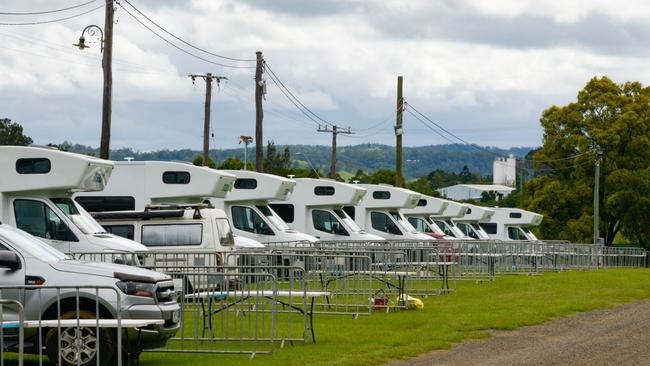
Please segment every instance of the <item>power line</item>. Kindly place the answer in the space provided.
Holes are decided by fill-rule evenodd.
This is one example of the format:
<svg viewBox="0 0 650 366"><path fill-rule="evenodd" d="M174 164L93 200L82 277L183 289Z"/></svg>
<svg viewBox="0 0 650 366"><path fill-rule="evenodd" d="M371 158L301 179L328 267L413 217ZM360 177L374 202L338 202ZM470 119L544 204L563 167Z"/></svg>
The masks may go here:
<svg viewBox="0 0 650 366"><path fill-rule="evenodd" d="M291 103L303 114L312 122L320 126L320 123L304 110L303 110L297 102L293 100L281 86L279 80L276 81L275 77L271 74L268 74L271 76L271 80L278 88L289 101Z"/></svg>
<svg viewBox="0 0 650 366"><path fill-rule="evenodd" d="M437 134L444 139L453 144L457 143L444 135L440 132L436 130L423 120L408 109L405 109L406 112L410 114L420 122L426 127Z"/></svg>
<svg viewBox="0 0 650 366"><path fill-rule="evenodd" d="M188 55L208 63L219 66L228 68L239 69L250 69L257 68L254 66L243 66L229 65L216 62L207 59L184 49L175 44L154 30L143 22L123 6L119 3L117 3L124 11L141 25L162 40L167 43L171 46Z"/></svg>
<svg viewBox="0 0 650 366"><path fill-rule="evenodd" d="M14 16L37 15L48 14L67 11L87 5L97 1L98 0L91 0L84 3L64 8L49 10L29 12L0 12L0 15Z"/></svg>
<svg viewBox="0 0 650 366"><path fill-rule="evenodd" d="M280 85L284 88L289 95L307 112L313 116L321 122L314 121L314 122L318 124L323 123L330 126L336 125L322 118L307 107L293 94L273 71L267 63L265 63L265 67L271 74L273 80L275 78L274 82L280 87ZM288 97L286 93L283 94ZM295 105L296 103L291 102ZM313 121L311 117L309 118ZM308 113L302 112L306 114Z"/></svg>
<svg viewBox="0 0 650 366"><path fill-rule="evenodd" d="M233 61L246 62L255 62L255 59L242 59L225 56L211 52L190 43L186 41L167 30L137 8L127 0L122 0L130 6L141 15L157 27L172 37L186 45L197 50L216 57L224 59Z"/></svg>
<svg viewBox="0 0 650 366"><path fill-rule="evenodd" d="M88 14L104 7L106 5L101 5L84 12L77 14L61 18L43 21L30 22L14 23L0 23L0 26L20 26L39 25L59 22L68 20L82 16Z"/></svg>

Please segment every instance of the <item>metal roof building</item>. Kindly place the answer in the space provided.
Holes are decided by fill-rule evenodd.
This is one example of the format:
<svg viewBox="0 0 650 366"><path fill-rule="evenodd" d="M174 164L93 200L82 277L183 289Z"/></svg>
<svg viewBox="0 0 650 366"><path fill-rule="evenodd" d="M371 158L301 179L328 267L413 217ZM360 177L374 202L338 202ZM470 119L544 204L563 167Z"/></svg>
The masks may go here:
<svg viewBox="0 0 650 366"><path fill-rule="evenodd" d="M497 200L509 195L515 188L510 187L503 185L499 185L493 184L489 185L477 184L457 184L452 186L441 188L436 190L449 199L458 201L459 200L468 200L466 199L481 200L483 192L496 192L497 196Z"/></svg>

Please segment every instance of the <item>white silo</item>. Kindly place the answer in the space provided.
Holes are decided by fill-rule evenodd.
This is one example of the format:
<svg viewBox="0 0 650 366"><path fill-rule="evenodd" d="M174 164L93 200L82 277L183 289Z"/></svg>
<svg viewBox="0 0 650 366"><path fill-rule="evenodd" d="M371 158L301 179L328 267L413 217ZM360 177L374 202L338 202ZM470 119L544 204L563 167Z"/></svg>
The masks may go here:
<svg viewBox="0 0 650 366"><path fill-rule="evenodd" d="M516 158L512 154L506 158L502 157L498 157L494 159L493 166L493 183L495 184L504 185L512 187L516 187Z"/></svg>

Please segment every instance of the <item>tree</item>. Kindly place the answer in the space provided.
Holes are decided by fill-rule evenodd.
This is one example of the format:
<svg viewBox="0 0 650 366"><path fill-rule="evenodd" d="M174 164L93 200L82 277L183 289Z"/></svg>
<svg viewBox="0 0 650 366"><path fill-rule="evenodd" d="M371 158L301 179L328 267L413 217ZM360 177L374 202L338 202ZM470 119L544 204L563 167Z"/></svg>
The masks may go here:
<svg viewBox="0 0 650 366"><path fill-rule="evenodd" d="M579 94L576 101L565 106L553 106L544 112L541 119L544 134L543 147L533 155L534 168L541 176L526 184L524 203L528 209L545 214L540 229L543 237L563 239L582 242L591 242L593 213L592 205L594 181L595 151L602 148L600 204L600 227L606 244L611 244L620 232L645 247L650 246L650 153L650 88L644 87L638 82L615 83L607 77L596 78L590 80Z"/></svg>
<svg viewBox="0 0 650 366"><path fill-rule="evenodd" d="M279 152L276 146L273 141L268 141L267 146L266 156L264 162L264 169L266 173L278 175L283 176L287 176L291 171L291 156L290 151L288 146L285 147L282 153Z"/></svg>
<svg viewBox="0 0 650 366"><path fill-rule="evenodd" d="M244 168L244 162L240 159L236 157L230 157L226 159L219 165L218 165L217 169L232 170L243 170ZM250 170L255 170L254 163L248 160L247 165L247 169Z"/></svg>
<svg viewBox="0 0 650 366"><path fill-rule="evenodd" d="M391 169L380 169L373 173L370 177L370 182L368 183L375 184L379 184L381 183L393 185L395 182L396 176L396 172Z"/></svg>
<svg viewBox="0 0 650 366"><path fill-rule="evenodd" d="M203 164L203 157L202 155L198 155L192 160L193 165L200 166L204 165ZM216 169L216 164L209 156L208 158L208 167L214 169Z"/></svg>
<svg viewBox="0 0 650 366"><path fill-rule="evenodd" d="M0 145L15 145L24 146L32 144L33 140L29 137L23 134L23 127L19 124L11 121L10 119L5 118L0 120Z"/></svg>
<svg viewBox="0 0 650 366"><path fill-rule="evenodd" d="M369 183L370 181L370 176L366 174L363 170L359 169L358 169L355 174L355 175L350 178L348 182L351 183L355 183L353 182L357 181L360 183Z"/></svg>

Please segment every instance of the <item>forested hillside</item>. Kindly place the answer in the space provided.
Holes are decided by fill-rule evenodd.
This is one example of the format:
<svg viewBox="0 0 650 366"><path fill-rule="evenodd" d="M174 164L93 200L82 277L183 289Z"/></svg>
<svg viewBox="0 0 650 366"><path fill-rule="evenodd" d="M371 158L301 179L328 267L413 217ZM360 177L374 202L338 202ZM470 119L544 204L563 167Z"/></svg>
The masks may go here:
<svg viewBox="0 0 650 366"><path fill-rule="evenodd" d="M510 154L517 156L523 156L532 149L528 147L519 147L507 149L503 149L492 147L478 147L456 144L410 147L404 147L404 173L407 178L416 178L426 175L432 171L438 170L457 173L467 166L471 172L483 176L492 174L492 162L496 156L506 156ZM341 146L337 149L338 163L337 167L339 171L355 172L359 169L371 173L379 169L394 169L395 161L395 150L393 146L374 144L361 144L350 146ZM304 167L308 164L307 159L318 169L322 171L329 171L331 147L318 145L289 145L294 165ZM172 160L191 161L202 152L195 150L186 149L178 150L162 150L150 152L140 152L127 148L112 151L111 159L116 160L121 160L127 157L132 157L136 160ZM230 157L237 157L243 160L245 153L243 149L211 150L211 158L218 163ZM59 147L74 152L97 155L97 149L86 146L65 142ZM250 148L248 157L254 157L254 148ZM284 145L277 148L283 149Z"/></svg>

